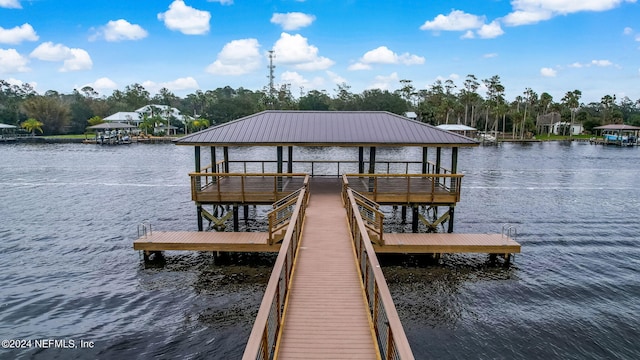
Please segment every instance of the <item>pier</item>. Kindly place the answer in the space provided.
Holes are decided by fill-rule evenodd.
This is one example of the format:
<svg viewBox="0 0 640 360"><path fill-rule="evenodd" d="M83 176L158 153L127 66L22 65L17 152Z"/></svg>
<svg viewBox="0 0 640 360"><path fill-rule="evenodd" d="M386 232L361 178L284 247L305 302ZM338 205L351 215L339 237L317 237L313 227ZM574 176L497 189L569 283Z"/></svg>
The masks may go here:
<svg viewBox="0 0 640 360"><path fill-rule="evenodd" d="M521 251L511 228L503 228L501 234L454 234L455 205L461 198L462 175L457 172L458 148L479 145L474 140L396 115L384 112L266 111L186 136L176 141L178 145L194 146L195 171L189 174L192 199L196 205L198 232L154 232L148 224L141 225L134 249L143 251L146 261L152 253L170 250L232 252L278 252L277 258L244 353L244 359L313 358L414 359L375 253L425 253L437 256L444 253L486 253L494 257L503 256L508 264L512 255ZM358 159L294 160L294 147L327 147L337 146L358 148ZM270 205L267 232L239 232L239 214L242 207L246 219L249 206ZM403 222L411 214L412 233L400 234L385 232L383 206L401 206ZM260 146L275 149L276 160L232 160L229 154L234 147ZM375 159L377 146L422 148L421 158L396 161ZM233 222L233 232L204 232L205 220L216 230L229 221ZM209 165L202 166L202 146L209 147ZM433 215L427 219L418 212L420 208L429 208ZM443 165L443 149L448 150L449 168ZM423 223L431 232L418 232ZM441 224L447 233L434 232ZM231 208L225 215L219 211L222 207Z"/></svg>

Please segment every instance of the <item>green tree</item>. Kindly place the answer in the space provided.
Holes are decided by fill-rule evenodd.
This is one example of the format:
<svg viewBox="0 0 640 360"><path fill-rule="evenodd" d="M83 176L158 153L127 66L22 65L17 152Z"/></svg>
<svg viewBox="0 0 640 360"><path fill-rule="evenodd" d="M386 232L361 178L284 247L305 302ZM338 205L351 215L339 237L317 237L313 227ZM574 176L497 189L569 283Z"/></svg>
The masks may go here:
<svg viewBox="0 0 640 360"><path fill-rule="evenodd" d="M567 92L562 99L562 104L569 109L571 113L571 117L569 131L569 135L571 138L572 134L573 125L575 122L575 115L578 110L580 106L580 102L579 101L582 94L580 90L572 90L574 91ZM564 136L564 131L563 134Z"/></svg>
<svg viewBox="0 0 640 360"><path fill-rule="evenodd" d="M298 110L314 110L325 111L330 109L331 103L331 99L325 92L321 92L316 90L311 90L305 95L301 97L298 101Z"/></svg>
<svg viewBox="0 0 640 360"><path fill-rule="evenodd" d="M63 101L61 97L55 92L49 92L44 96L33 96L24 101L23 108L28 117L39 119L43 122L43 129L45 134L55 134L66 133L67 129L66 128L70 119L70 112L69 105Z"/></svg>
<svg viewBox="0 0 640 360"><path fill-rule="evenodd" d="M35 132L36 130L43 134L43 128L42 130L43 123L33 118L30 118L20 124L20 126L32 134L32 136L35 135Z"/></svg>

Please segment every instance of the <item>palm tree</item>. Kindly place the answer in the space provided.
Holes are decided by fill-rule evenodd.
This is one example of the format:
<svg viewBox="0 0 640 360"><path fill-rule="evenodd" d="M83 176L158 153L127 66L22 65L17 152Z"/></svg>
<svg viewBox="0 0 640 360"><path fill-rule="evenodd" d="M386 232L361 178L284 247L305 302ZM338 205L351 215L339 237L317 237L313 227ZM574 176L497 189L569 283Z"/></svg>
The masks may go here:
<svg viewBox="0 0 640 360"><path fill-rule="evenodd" d="M32 136L34 136L36 130L40 132L41 133L43 133L43 128L42 130L43 123L33 118L30 118L20 124L22 128L23 128L30 132Z"/></svg>

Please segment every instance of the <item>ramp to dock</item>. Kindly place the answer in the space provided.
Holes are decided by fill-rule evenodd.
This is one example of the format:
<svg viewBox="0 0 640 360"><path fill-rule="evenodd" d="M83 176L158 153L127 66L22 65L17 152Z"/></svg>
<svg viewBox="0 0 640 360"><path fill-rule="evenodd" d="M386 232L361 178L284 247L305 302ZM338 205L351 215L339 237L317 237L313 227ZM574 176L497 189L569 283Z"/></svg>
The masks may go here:
<svg viewBox="0 0 640 360"><path fill-rule="evenodd" d="M365 299L347 223L346 215L340 195L340 183L323 181L311 184L313 189L306 217L299 250L294 269L291 288L286 306L282 331L276 350L278 359L300 358L311 359L374 359L379 358Z"/></svg>

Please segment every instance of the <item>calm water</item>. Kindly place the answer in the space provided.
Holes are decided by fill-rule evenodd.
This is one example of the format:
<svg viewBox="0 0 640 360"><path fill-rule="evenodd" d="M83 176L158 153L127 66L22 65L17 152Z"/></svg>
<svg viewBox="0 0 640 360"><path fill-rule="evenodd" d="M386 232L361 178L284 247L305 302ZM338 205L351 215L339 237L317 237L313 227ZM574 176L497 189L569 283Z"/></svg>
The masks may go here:
<svg viewBox="0 0 640 360"><path fill-rule="evenodd" d="M137 145L114 147L73 144L53 145L1 144L0 149L0 339L44 339L73 340L78 349L61 348L13 350L0 349L0 358L66 359L75 358L240 358L270 273L273 257L249 256L233 259L232 264L220 265L208 254L168 252L165 264L146 267L132 247L138 222L149 218L155 230L196 230L195 207L191 201L187 173L193 169L193 148L170 145ZM414 258L388 259L383 267L416 358L471 359L573 359L640 359L640 248L638 243L640 206L640 149L611 148L582 144L552 143L461 149L458 169L464 173L462 201L456 208L456 232L499 232L503 222L517 224L522 251L510 268L490 265L484 255L445 256L439 264L427 264ZM417 160L420 149L389 149L378 153L378 159L398 159L413 155ZM250 149L230 154L234 158L267 158L260 150ZM354 149L330 149L333 158L354 159ZM319 149L300 149L297 158L317 158ZM80 348L80 341L93 342L93 348ZM389 210L390 219L400 214Z"/></svg>

